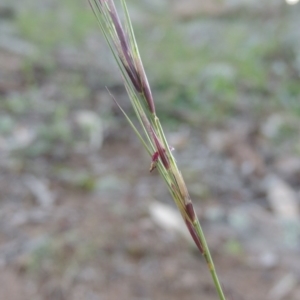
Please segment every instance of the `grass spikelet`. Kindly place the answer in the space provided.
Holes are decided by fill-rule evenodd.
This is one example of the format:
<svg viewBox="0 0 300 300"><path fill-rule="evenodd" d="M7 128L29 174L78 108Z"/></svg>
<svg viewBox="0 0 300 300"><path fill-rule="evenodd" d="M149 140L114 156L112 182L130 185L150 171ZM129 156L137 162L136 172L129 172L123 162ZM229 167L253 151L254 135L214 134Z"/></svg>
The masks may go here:
<svg viewBox="0 0 300 300"><path fill-rule="evenodd" d="M175 202L196 245L205 259L210 272L220 300L226 300L221 287L207 243L195 211L184 180L178 168L170 146L169 146L159 119L156 114L155 105L152 94L139 52L129 14L125 0L120 0L122 5L125 18L124 27L121 22L113 0L89 0L90 5L98 21L103 34L114 57L121 72L126 90L141 127L141 131L137 129L133 123L114 98L113 98L123 113L136 134L149 154L151 162L150 171L157 169L164 180Z"/></svg>

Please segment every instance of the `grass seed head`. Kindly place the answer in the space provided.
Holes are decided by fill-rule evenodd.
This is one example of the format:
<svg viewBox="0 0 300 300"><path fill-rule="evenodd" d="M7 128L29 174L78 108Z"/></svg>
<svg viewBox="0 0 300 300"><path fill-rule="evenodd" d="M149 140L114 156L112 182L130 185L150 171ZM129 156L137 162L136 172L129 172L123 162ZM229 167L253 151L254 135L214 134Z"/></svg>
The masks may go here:
<svg viewBox="0 0 300 300"><path fill-rule="evenodd" d="M196 245L201 253L204 254L204 249L202 244L193 226L190 222L189 220L185 220L186 225Z"/></svg>
<svg viewBox="0 0 300 300"><path fill-rule="evenodd" d="M163 165L164 165L165 169L169 170L170 166L169 158L168 157L165 149L163 146L161 141L160 141L152 127L151 125L150 130L152 132L150 132L157 150L158 153Z"/></svg>

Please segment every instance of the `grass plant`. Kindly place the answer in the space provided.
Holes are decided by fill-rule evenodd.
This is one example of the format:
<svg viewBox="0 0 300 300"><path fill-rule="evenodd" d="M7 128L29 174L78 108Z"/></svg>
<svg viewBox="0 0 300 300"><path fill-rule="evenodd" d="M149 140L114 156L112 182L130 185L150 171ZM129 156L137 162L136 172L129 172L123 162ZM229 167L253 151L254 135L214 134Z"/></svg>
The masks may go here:
<svg viewBox="0 0 300 300"><path fill-rule="evenodd" d="M156 113L155 103L153 99L152 94L139 52L130 18L125 0L121 0L125 20L123 25L120 19L113 0L89 0L90 5L98 21L103 34L122 74L124 80L124 84L140 125L139 130L113 97L114 100L126 118L148 153L151 159L150 171L157 169L164 180L178 208L195 243L205 260L212 277L217 292L220 300L225 300L224 294L203 232L185 183L181 173L178 168L171 148L168 143L159 119Z"/></svg>

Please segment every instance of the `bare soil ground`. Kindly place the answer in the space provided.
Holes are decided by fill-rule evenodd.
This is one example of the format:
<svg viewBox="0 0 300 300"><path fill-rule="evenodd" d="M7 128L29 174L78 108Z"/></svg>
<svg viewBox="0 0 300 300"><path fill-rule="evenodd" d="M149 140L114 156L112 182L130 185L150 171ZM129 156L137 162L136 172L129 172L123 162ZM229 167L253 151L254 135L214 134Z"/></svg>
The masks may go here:
<svg viewBox="0 0 300 300"><path fill-rule="evenodd" d="M0 94L0 300L170 300L218 299L209 273L202 257L177 226L165 226L153 211L153 205L158 202L170 211L171 222L176 223L176 209L162 181L156 172L149 173L150 160L108 96L105 88L106 84L127 112L131 111L119 78L99 32L94 29L89 8L73 1L60 2L50 0L37 5L34 0L0 5ZM203 9L192 1L182 10L180 0L172 9L175 24L160 15L168 2L147 1L141 2L154 16L152 20L139 3L132 1L133 20L140 24L161 27L161 31L149 30L149 40L154 39L152 46L158 53L157 73L151 73L155 94L169 141L175 148L175 156L186 181L205 233L228 300L300 300L300 244L299 205L300 186L299 129L299 48L297 36L299 21L297 9L291 10L278 1L262 7L255 4L249 11L242 5L226 0L223 5L207 4ZM172 29L186 33L184 40L191 47L185 50ZM155 67L147 59L147 42L141 43L148 68ZM187 74L193 74L188 83L181 83ZM141 27L136 35L143 36L145 27ZM32 7L37 8L39 14L32 14ZM188 89L196 83L197 90ZM159 49L165 47L165 56Z"/></svg>

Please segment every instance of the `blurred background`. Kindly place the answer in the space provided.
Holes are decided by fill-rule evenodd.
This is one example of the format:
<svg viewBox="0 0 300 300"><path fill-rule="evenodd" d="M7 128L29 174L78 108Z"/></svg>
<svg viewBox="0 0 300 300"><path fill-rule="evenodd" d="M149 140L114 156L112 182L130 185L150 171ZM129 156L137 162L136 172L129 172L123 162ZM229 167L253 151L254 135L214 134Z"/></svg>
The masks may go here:
<svg viewBox="0 0 300 300"><path fill-rule="evenodd" d="M106 85L129 115L133 114L118 71L87 2L83 0L0 0L0 299L14 300L148 300L152 299L175 300L217 299L209 273L203 260L188 238L168 191L156 171L149 173L150 159L107 93ZM127 0L141 54L154 94L158 113L185 179L207 237L221 280L229 299L262 300L300 300L300 235L299 212L300 185L300 4L295 0L168 0Z"/></svg>

